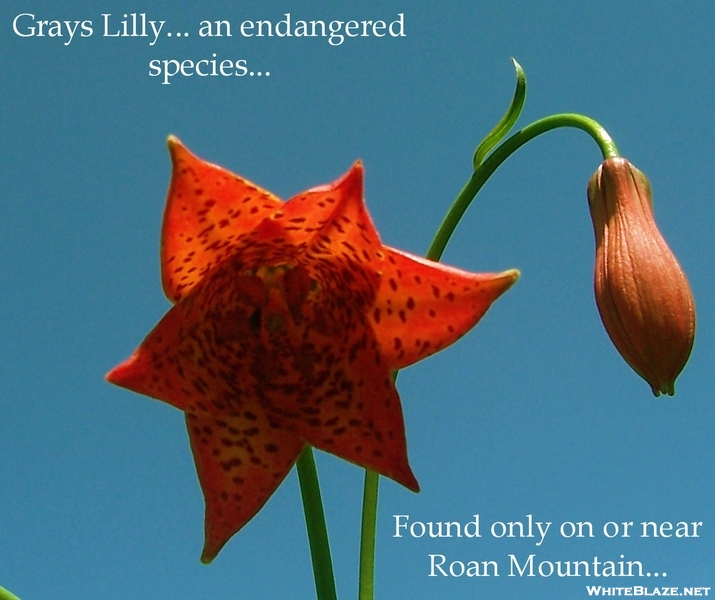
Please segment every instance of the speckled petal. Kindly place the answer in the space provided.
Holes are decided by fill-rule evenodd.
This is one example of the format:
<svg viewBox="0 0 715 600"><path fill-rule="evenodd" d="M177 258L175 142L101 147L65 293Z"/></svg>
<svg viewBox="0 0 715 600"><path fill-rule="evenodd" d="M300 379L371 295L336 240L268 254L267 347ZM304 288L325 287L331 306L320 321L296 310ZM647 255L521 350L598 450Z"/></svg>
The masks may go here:
<svg viewBox="0 0 715 600"><path fill-rule="evenodd" d="M216 417L204 414L186 414L186 420L193 454L206 505L205 520L205 543L201 558L202 562L208 563L213 559L230 537L248 522L261 508L289 472L303 447L303 442L295 435L273 427L260 412L245 410L239 415Z"/></svg>
<svg viewBox="0 0 715 600"><path fill-rule="evenodd" d="M337 256L349 256L358 263L371 262L374 253L382 247L379 236L365 207L363 196L363 182L364 170L361 162L357 161L342 177L330 184L313 188L290 199L281 210L284 229L292 234L292 239L298 242L309 242L326 253L332 253Z"/></svg>
<svg viewBox="0 0 715 600"><path fill-rule="evenodd" d="M178 139L172 136L168 141L173 167L172 175L163 222L161 255L162 281L165 293L172 302L178 302L211 269L227 257L241 235L251 230L263 219L277 210L283 204L277 197L229 171L200 159L187 150Z"/></svg>
<svg viewBox="0 0 715 600"><path fill-rule="evenodd" d="M310 444L363 467L370 469L390 478L415 492L419 491L419 485L408 463L404 423L401 406L388 365L383 362L373 336L364 327L354 333L346 344L348 349L337 369L333 372L331 384L309 419L300 422L301 433Z"/></svg>
<svg viewBox="0 0 715 600"><path fill-rule="evenodd" d="M390 248L384 247L385 257L380 288L374 306L369 316L381 347L384 360L396 369L407 366L440 350L457 340L476 324L496 299L513 285L519 275L518 271L512 270L497 274L476 274L453 268Z"/></svg>
<svg viewBox="0 0 715 600"><path fill-rule="evenodd" d="M188 387L182 376L184 372L174 353L180 342L180 332L184 321L183 310L174 306L163 318L128 359L111 370L106 376L107 381L135 392L161 400L181 410L188 410L195 402L195 390Z"/></svg>

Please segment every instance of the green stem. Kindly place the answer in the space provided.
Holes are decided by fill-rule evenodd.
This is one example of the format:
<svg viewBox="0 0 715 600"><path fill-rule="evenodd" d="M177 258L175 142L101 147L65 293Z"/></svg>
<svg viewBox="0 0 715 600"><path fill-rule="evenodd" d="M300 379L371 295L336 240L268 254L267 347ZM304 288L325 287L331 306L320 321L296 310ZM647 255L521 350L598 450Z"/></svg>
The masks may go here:
<svg viewBox="0 0 715 600"><path fill-rule="evenodd" d="M451 236L469 205L481 188L500 165L519 148L539 135L558 128L569 127L580 129L589 134L598 144L604 159L619 155L616 145L605 129L595 120L579 114L564 113L543 118L523 128L500 145L481 165L473 174L456 199L441 224L426 255L429 260L439 260Z"/></svg>
<svg viewBox="0 0 715 600"><path fill-rule="evenodd" d="M0 600L20 600L19 598L4 588L0 586Z"/></svg>
<svg viewBox="0 0 715 600"><path fill-rule="evenodd" d="M360 554L359 589L358 600L374 600L374 573L378 492L379 484L379 474L366 469L365 475L363 501L362 522Z"/></svg>
<svg viewBox="0 0 715 600"><path fill-rule="evenodd" d="M488 179L501 164L520 147L541 134L557 128L568 127L580 129L589 134L598 144L604 159L619 155L616 145L605 129L595 120L579 114L565 113L540 119L517 132L497 148L475 171L454 202L440 226L426 255L428 259L438 261L461 218L471 202ZM379 474L366 469L365 474L360 556L359 600L374 600L374 568ZM483 157L478 148L474 163L479 163ZM523 105L523 98L518 98L512 103L520 110L520 101ZM517 86L517 95L521 93Z"/></svg>
<svg viewBox="0 0 715 600"><path fill-rule="evenodd" d="M301 453L297 462L297 467L311 554L317 596L318 600L337 600L337 596L334 579L332 562L324 513L316 467L313 452L311 446L306 446Z"/></svg>

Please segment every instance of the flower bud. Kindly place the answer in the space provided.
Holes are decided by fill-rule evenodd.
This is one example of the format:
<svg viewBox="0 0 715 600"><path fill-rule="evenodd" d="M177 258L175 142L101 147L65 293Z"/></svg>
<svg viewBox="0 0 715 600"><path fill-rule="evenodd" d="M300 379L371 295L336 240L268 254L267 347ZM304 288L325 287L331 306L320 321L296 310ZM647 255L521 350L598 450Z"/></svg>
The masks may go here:
<svg viewBox="0 0 715 600"><path fill-rule="evenodd" d="M654 394L674 394L674 382L688 360L694 340L695 316L692 293L685 275L657 227L653 214L650 185L645 175L623 158L618 157L605 160L588 183L588 200L596 238L595 296L600 315L608 335L627 363L650 384Z"/></svg>

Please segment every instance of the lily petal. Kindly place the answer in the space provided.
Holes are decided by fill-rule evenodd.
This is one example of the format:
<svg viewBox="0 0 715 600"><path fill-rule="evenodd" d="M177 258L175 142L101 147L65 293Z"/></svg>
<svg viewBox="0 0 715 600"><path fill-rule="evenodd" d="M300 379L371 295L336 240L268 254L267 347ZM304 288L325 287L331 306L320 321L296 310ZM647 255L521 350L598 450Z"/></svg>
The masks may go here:
<svg viewBox="0 0 715 600"><path fill-rule="evenodd" d="M515 283L519 276L518 270L511 270L496 274L479 274L471 273L390 248L384 247L385 257L382 269L382 278L375 304L369 315L380 345L383 359L397 369L407 366L440 350L456 341L477 323L495 300Z"/></svg>
<svg viewBox="0 0 715 600"><path fill-rule="evenodd" d="M184 147L176 137L172 136L167 140L173 165L172 175L163 222L161 255L162 281L165 293L172 302L177 302L213 267L217 265L228 256L242 234L249 231L283 204L276 196L223 168L199 159Z"/></svg>
<svg viewBox="0 0 715 600"><path fill-rule="evenodd" d="M105 377L107 381L135 392L159 399L181 410L189 410L194 402L193 392L185 386L183 380L179 379L174 363L173 350L179 346L179 334L184 318L181 310L174 307L164 317L129 358L112 369Z"/></svg>
<svg viewBox="0 0 715 600"><path fill-rule="evenodd" d="M371 260L369 249L379 249L381 242L376 229L365 207L363 196L363 184L364 170L361 162L357 160L346 174L331 184L315 187L290 199L282 208L283 217L287 222L284 228L294 234L295 242L310 241L325 252L330 252L336 255L351 255L358 263ZM310 218L306 218L306 210L310 210Z"/></svg>
<svg viewBox="0 0 715 600"><path fill-rule="evenodd" d="M201 562L208 563L216 556L228 539L256 514L284 479L297 459L303 444L296 436L290 435L270 424L260 413L246 410L242 415L216 417L209 415L187 413L186 422L199 479L206 503L205 526L205 543L201 558Z"/></svg>
<svg viewBox="0 0 715 600"><path fill-rule="evenodd" d="M399 398L390 374L386 370L375 341L369 334L358 334L362 337L349 348L371 348L369 352L354 352L355 358L347 363L335 379L333 389L341 391L320 406L316 418L307 420L308 428L301 424L301 430L305 438L311 445L390 478L415 492L419 492L419 485L408 463L404 422Z"/></svg>

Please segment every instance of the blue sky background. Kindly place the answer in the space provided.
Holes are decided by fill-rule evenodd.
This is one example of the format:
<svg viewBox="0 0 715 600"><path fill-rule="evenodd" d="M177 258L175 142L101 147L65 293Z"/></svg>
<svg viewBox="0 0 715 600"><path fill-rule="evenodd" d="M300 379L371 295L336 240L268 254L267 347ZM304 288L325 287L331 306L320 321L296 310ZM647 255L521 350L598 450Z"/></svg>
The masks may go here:
<svg viewBox="0 0 715 600"><path fill-rule="evenodd" d="M470 209L445 254L444 262L479 272L519 267L523 277L473 332L449 349L402 372L398 382L405 413L410 459L423 491L418 496L385 479L381 487L376 599L566 599L586 597L585 585L715 586L714 382L715 316L713 205L715 6L709 2L449 2L235 2L207 0L199 10L168 2L12 1L0 5L0 265L2 276L0 300L0 583L26 600L119 599L309 598L314 596L306 536L295 472L209 567L198 562L203 536L203 504L180 411L106 384L103 374L128 356L169 307L160 288L158 254L160 224L170 170L164 139L174 133L200 156L240 173L284 198L341 175L357 157L365 161L367 205L386 244L423 254L451 201L468 178L473 148L501 116L513 92L512 55L522 63L530 86L521 125L555 112L583 112L603 123L623 153L650 177L659 225L689 276L699 312L695 349L672 398L653 398L648 386L625 365L605 335L592 298L593 236L585 195L586 182L601 161L597 146L580 131L557 131L528 144L496 173ZM200 20L280 20L287 11L295 19L394 19L404 12L406 38L355 38L333 47L325 39L267 38L198 38ZM322 453L318 457L340 598L355 598L362 471ZM509 553L525 560L532 552L540 560L636 560L667 578L509 577ZM246 59L251 70L270 71L270 77L175 77L169 86L148 75L150 59L212 59ZM484 533L479 540L394 538L394 514L409 514L412 521L468 521L480 514ZM605 539L600 530L606 521L704 522L698 539ZM165 22L164 32L189 32L189 38L161 37L152 48L146 38L102 38L102 12L117 20L134 11ZM13 17L25 11L45 20L93 20L93 37L19 38L12 30ZM443 553L450 560L497 560L501 577L429 578L429 553ZM493 539L486 528L494 521L524 521L528 515L554 524L541 547L532 539ZM563 521L592 521L594 539L562 539L556 530Z"/></svg>

